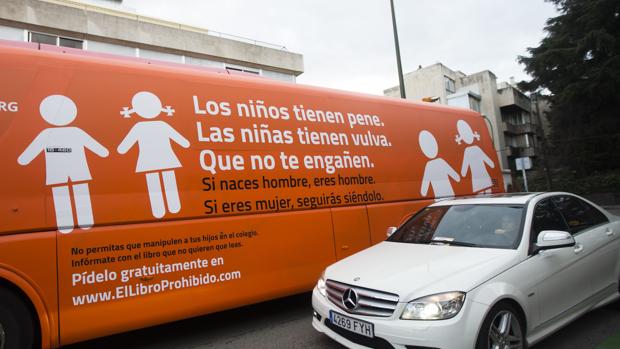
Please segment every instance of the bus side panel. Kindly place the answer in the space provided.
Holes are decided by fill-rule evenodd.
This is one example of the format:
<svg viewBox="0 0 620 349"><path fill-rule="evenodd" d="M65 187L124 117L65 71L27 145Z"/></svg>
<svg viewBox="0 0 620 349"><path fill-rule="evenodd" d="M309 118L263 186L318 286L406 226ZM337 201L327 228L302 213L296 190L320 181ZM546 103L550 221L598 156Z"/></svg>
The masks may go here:
<svg viewBox="0 0 620 349"><path fill-rule="evenodd" d="M5 182L0 188L0 235L38 231L58 229L58 284L62 344L242 305L310 289L324 266L336 260L335 247L364 248L369 230L372 244L384 240L386 229L434 198L502 191L501 174L485 121L472 111L240 77L176 68L15 48L0 48L0 74L12 84L0 84L0 98L20 106L0 119L0 156ZM16 260L13 266L29 276L32 260ZM332 207L359 207L337 211L332 222ZM9 263L12 257L0 256L0 263ZM54 268L53 260L45 268Z"/></svg>
<svg viewBox="0 0 620 349"><path fill-rule="evenodd" d="M310 290L325 266L335 261L330 210L314 210L310 212L272 214L102 227L96 227L87 232L77 231L70 234L59 234L59 284L61 341L63 345L95 337L121 332L258 302Z"/></svg>
<svg viewBox="0 0 620 349"><path fill-rule="evenodd" d="M12 84L0 84L0 97L19 106L14 112L4 112L0 122L1 162L6 180L0 191L0 234L58 228L66 232L85 226L228 215L374 204L502 191L501 172L484 119L472 111L320 89L256 79L145 65L48 52L0 47L0 75L11 80ZM80 204L75 213L68 209L73 201ZM67 110L55 108L55 104L67 106ZM166 205L161 193L166 190ZM236 203L225 207L223 201ZM45 194L50 200L42 202Z"/></svg>
<svg viewBox="0 0 620 349"><path fill-rule="evenodd" d="M367 212L365 206L356 206L358 207L335 208L331 210L334 228L334 240L336 256L338 260L342 259L370 246L370 235Z"/></svg>
<svg viewBox="0 0 620 349"><path fill-rule="evenodd" d="M434 202L431 200L422 200L418 201L413 201L392 203L371 205L367 206L368 212L368 218L370 226L371 238L372 245L385 240L388 227L397 226L403 223L405 218L414 214L424 207Z"/></svg>
<svg viewBox="0 0 620 349"><path fill-rule="evenodd" d="M2 259L0 266L0 278L6 275L7 282L13 283L27 295L37 311L41 325L41 333L43 348L58 346L58 326L57 319L58 313L56 267L56 240L54 231L44 233L19 234L0 237L0 255Z"/></svg>
<svg viewBox="0 0 620 349"><path fill-rule="evenodd" d="M16 170L21 167L18 163L18 158L28 144L17 140L28 135L32 122L26 127L21 126L27 116L23 112L24 104L38 105L40 101L34 95L32 81L36 79L38 71L36 66L28 65L8 66L3 60L0 65L1 72L0 95L0 101L4 103L12 103L14 108L6 110L0 110L0 146L3 150L0 154L0 164L2 164L2 180L3 184L0 188L0 235L14 233L15 231L41 229L46 231L47 223L45 199L44 194L46 189L40 173L45 173L45 167L43 161L33 161L28 164L33 171L23 172ZM4 52L0 56L2 60Z"/></svg>

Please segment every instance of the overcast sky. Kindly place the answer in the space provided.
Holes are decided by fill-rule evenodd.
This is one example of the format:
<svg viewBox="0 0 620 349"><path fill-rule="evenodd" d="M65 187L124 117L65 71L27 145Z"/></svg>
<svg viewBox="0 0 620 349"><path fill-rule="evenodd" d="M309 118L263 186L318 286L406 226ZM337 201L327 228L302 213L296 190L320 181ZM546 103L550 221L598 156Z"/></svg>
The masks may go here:
<svg viewBox="0 0 620 349"><path fill-rule="evenodd" d="M167 0L124 0L123 4L140 14L165 19L285 46L289 50L304 55L305 72L296 79L300 83L382 95L384 89L397 85L398 79L389 0ZM537 46L544 35L543 29L546 19L558 15L554 5L542 0L394 0L395 5L403 68L405 73L417 69L418 65L427 66L440 61L452 69L469 74L488 69L495 73L499 82L506 81L513 75L517 81L528 78L516 60L517 56L525 54L527 47Z"/></svg>

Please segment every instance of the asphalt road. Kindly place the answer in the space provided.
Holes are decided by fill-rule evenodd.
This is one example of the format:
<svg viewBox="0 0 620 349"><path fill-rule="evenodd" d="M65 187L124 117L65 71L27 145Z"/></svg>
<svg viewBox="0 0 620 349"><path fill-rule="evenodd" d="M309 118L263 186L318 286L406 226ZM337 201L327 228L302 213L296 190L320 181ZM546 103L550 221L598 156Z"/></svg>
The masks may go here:
<svg viewBox="0 0 620 349"><path fill-rule="evenodd" d="M104 338L66 347L71 349L116 348L156 349L207 348L310 348L335 349L343 347L313 329L311 325L311 315L310 294L308 293L197 318ZM536 345L532 349L594 349L612 335L620 333L620 301L619 301L585 315L557 333Z"/></svg>

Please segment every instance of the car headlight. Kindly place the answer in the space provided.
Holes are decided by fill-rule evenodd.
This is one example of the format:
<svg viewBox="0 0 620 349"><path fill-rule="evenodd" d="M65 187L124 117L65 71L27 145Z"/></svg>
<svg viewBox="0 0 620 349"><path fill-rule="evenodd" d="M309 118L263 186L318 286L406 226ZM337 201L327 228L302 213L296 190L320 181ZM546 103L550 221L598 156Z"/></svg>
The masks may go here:
<svg viewBox="0 0 620 349"><path fill-rule="evenodd" d="M317 283L317 289L322 296L326 297L326 285L324 275L324 271Z"/></svg>
<svg viewBox="0 0 620 349"><path fill-rule="evenodd" d="M452 318L458 314L461 309L465 299L465 292L448 292L424 297L412 301L407 304L401 316L401 319L410 320L440 320Z"/></svg>

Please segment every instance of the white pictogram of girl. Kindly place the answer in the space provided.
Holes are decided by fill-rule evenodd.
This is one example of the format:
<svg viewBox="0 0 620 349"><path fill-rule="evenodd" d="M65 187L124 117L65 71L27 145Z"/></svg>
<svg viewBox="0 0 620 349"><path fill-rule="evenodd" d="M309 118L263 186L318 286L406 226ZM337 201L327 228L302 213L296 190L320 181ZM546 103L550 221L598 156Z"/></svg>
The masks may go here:
<svg viewBox="0 0 620 349"><path fill-rule="evenodd" d="M162 218L166 212L166 203L168 212L177 214L181 208L174 168L182 167L171 146L171 140L185 148L189 148L190 142L167 123L160 120L142 121L135 124L116 149L120 154L124 154L138 142L139 154L135 173L145 173L152 213L155 218ZM134 112L144 119L154 119L163 111L170 117L175 111L169 106L163 108L160 100L154 93L143 91L135 94L132 99L132 110L126 107L119 113L125 117L129 117ZM163 192L161 183L163 178Z"/></svg>
<svg viewBox="0 0 620 349"><path fill-rule="evenodd" d="M478 194L490 193L493 185L491 177L486 168L487 164L491 168L495 167L494 163L484 152L478 145L471 145L466 148L464 152L463 161L461 168L461 176L465 177L470 169L472 180L472 192ZM463 141L469 145L473 143L474 139L480 140L480 136L477 132L473 132L469 124L463 120L459 120L457 124L458 135L456 135L455 140L459 145Z"/></svg>
<svg viewBox="0 0 620 349"><path fill-rule="evenodd" d="M422 151L427 158L431 159L426 164L422 181L420 192L422 196L426 196L431 185L435 198L454 197L454 191L451 184L450 178L459 183L460 178L457 172L442 158L437 158L438 152L438 145L436 140L432 133L426 130L422 130L419 135L419 144Z"/></svg>
<svg viewBox="0 0 620 349"><path fill-rule="evenodd" d="M46 169L46 185L51 186L58 230L62 233L70 233L75 227L72 204L74 203L79 227L86 230L93 226L94 222L89 187L87 181L92 180L85 153L85 149L89 149L100 157L106 158L109 154L108 150L80 128L74 127L65 127L75 120L77 113L77 107L71 99L62 95L51 95L42 100L39 109L40 114L45 121L54 126L41 131L24 151L17 160L20 165L27 165L43 151L45 155Z"/></svg>

